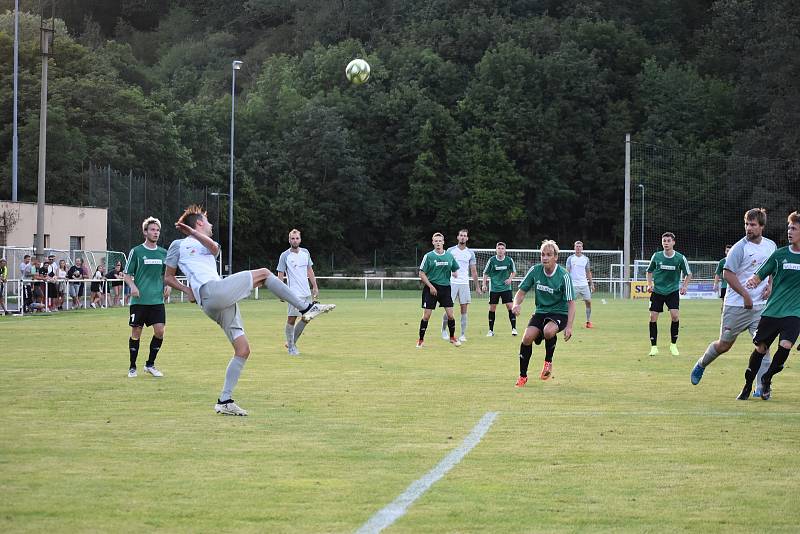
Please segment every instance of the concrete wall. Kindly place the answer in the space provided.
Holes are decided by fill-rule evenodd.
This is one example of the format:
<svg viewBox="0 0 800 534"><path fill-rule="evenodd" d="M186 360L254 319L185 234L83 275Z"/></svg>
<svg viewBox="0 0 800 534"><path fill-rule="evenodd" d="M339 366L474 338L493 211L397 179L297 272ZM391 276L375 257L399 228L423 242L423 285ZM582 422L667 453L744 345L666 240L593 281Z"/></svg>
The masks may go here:
<svg viewBox="0 0 800 534"><path fill-rule="evenodd" d="M50 236L46 248L69 250L70 236L83 236L82 249L87 250L107 250L107 208L78 207L48 204L45 207L44 233ZM0 201L0 217L4 214L9 215L16 221L10 232L6 234L6 246L31 247L35 245L34 240L37 224L37 205L33 203Z"/></svg>

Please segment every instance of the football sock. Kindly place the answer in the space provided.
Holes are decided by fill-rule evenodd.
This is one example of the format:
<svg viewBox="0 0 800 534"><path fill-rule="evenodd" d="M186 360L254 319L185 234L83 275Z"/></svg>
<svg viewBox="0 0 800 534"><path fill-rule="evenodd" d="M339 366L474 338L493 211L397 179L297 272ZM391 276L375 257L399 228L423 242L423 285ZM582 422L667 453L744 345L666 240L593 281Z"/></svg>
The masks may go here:
<svg viewBox="0 0 800 534"><path fill-rule="evenodd" d="M279 298L289 303L303 313L307 312L314 304L308 304L303 300L296 296L294 292L284 283L279 280L277 276L272 275L267 277L264 286L275 295Z"/></svg>
<svg viewBox="0 0 800 534"><path fill-rule="evenodd" d="M420 321L419 334L419 339L422 340L424 339L425 333L428 326L428 321L423 319Z"/></svg>
<svg viewBox="0 0 800 534"><path fill-rule="evenodd" d="M590 322L592 310L591 307L587 307L585 311L586 311L586 321L589 322Z"/></svg>
<svg viewBox="0 0 800 534"><path fill-rule="evenodd" d="M782 371L789 354L790 349L779 347L775 353L770 366L767 371L762 377L762 382L765 381L769 382L774 375Z"/></svg>
<svg viewBox="0 0 800 534"><path fill-rule="evenodd" d="M679 321L672 321L671 323L671 327L670 331L671 335L671 343L675 344L677 342L679 329Z"/></svg>
<svg viewBox="0 0 800 534"><path fill-rule="evenodd" d="M447 325L448 321L446 312L445 312L442 317L442 321L441 330L443 333L447 331Z"/></svg>
<svg viewBox="0 0 800 534"><path fill-rule="evenodd" d="M235 388L247 359L239 356L234 356L230 361L226 371L224 385L219 399L223 401L231 399L233 389Z"/></svg>
<svg viewBox="0 0 800 534"><path fill-rule="evenodd" d="M493 332L496 316L496 312L490 311L488 312L489 326L489 330Z"/></svg>
<svg viewBox="0 0 800 534"><path fill-rule="evenodd" d="M130 368L134 369L136 368L136 364L140 342L140 340L131 338L129 340L130 362Z"/></svg>
<svg viewBox="0 0 800 534"><path fill-rule="evenodd" d="M764 355L755 350L751 354L749 359L748 366L745 372L745 380L747 384L751 384L755 378L758 370L761 365L762 360Z"/></svg>
<svg viewBox="0 0 800 534"><path fill-rule="evenodd" d="M455 319L449 319L447 323L449 334L451 338L454 337L455 333Z"/></svg>
<svg viewBox="0 0 800 534"><path fill-rule="evenodd" d="M146 367L153 367L157 356L163 342L163 338L159 338L154 335L150 343L150 350L148 359L146 363Z"/></svg>
<svg viewBox="0 0 800 534"><path fill-rule="evenodd" d="M288 346L287 348L293 347L295 342L294 331L295 325L287 323L285 326L285 338Z"/></svg>
<svg viewBox="0 0 800 534"><path fill-rule="evenodd" d="M528 367L532 354L532 345L525 345L524 343L520 345L520 351L519 355L520 361L519 365L520 369L520 376L525 377L527 376L527 371Z"/></svg>
<svg viewBox="0 0 800 534"><path fill-rule="evenodd" d="M307 324L308 323L306 323L302 321L298 321L294 326L294 339L295 345L305 328Z"/></svg>
<svg viewBox="0 0 800 534"><path fill-rule="evenodd" d="M698 363L705 368L717 358L719 354L716 348L716 345L713 341L707 348L705 352Z"/></svg>
<svg viewBox="0 0 800 534"><path fill-rule="evenodd" d="M511 324L512 328L516 329L516 322L517 318L510 309L509 311L508 309L509 320Z"/></svg>
<svg viewBox="0 0 800 534"><path fill-rule="evenodd" d="M761 380L763 376L767 371L771 365L772 360L770 356L770 352L768 350L762 360L761 365L757 373L755 382L757 385L761 383Z"/></svg>
<svg viewBox="0 0 800 534"><path fill-rule="evenodd" d="M657 337L658 335L657 330L658 332L657 323L655 322L649 322L649 326L650 340L652 346L656 346L657 344Z"/></svg>
<svg viewBox="0 0 800 534"><path fill-rule="evenodd" d="M462 314L461 314L460 320L461 326L461 332L462 336L466 337L467 326L468 322L468 317L466 313Z"/></svg>
<svg viewBox="0 0 800 534"><path fill-rule="evenodd" d="M545 339L545 361L552 362L553 357L557 339L555 335L552 339Z"/></svg>

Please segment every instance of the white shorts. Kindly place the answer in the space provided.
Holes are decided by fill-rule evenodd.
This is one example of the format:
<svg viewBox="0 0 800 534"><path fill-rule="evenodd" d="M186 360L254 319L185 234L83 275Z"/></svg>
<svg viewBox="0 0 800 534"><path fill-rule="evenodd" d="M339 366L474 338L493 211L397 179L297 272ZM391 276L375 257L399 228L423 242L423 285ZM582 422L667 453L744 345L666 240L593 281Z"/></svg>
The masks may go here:
<svg viewBox="0 0 800 534"><path fill-rule="evenodd" d="M287 314L288 317L298 317L302 316L302 312L301 312L295 307L290 303L288 303ZM312 299L311 295L300 297L303 301L305 306L306 307L312 303Z"/></svg>
<svg viewBox="0 0 800 534"><path fill-rule="evenodd" d="M591 293L590 288L587 284L587 286L573 286L575 294L575 301L579 298L586 300L591 300Z"/></svg>
<svg viewBox="0 0 800 534"><path fill-rule="evenodd" d="M471 303L471 294L469 284L451 284L451 294L454 306L457 299L460 304L467 304Z"/></svg>
<svg viewBox="0 0 800 534"><path fill-rule="evenodd" d="M251 271L243 271L222 279L209 282L200 287L201 306L204 312L221 327L231 342L245 333L237 302L249 298L253 285L253 280Z"/></svg>
<svg viewBox="0 0 800 534"><path fill-rule="evenodd" d="M751 339L754 335L760 321L763 308L755 309L745 309L744 307L728 306L724 306L721 317L720 340L729 343L735 341L738 335L747 329L751 335Z"/></svg>

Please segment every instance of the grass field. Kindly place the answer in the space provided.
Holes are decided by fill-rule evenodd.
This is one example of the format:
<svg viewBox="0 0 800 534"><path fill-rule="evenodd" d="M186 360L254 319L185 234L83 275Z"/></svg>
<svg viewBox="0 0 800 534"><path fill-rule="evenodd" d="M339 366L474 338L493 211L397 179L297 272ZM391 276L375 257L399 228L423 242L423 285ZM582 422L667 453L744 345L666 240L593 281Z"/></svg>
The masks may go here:
<svg viewBox="0 0 800 534"><path fill-rule="evenodd" d="M414 503L386 532L727 532L742 531L798 532L800 392L793 350L786 370L775 378L773 400L735 401L751 345L744 338L709 368L700 386L691 386L688 375L699 354L718 333L719 302L684 302L679 358L668 355L668 317L660 317L661 357L648 358L646 302L595 301L594 330L577 328L571 342L558 341L552 381L537 380L544 349L535 347L528 386L516 388L518 339L510 337L505 314L498 313L497 338L486 338L485 301L472 305L469 341L459 349L442 341L433 327L423 351L414 348L419 320L419 297L363 301L353 293L328 293L325 300L338 303L336 311L311 323L298 344L303 356L291 359L283 348L284 305L274 300L243 302L243 316L253 352L233 397L251 414L247 418L223 417L212 412L232 350L222 332L191 303L168 306L167 337L158 362L166 377L127 379L126 309L64 313L48 317L0 318L1 385L5 395L0 442L0 530L4 532L137 532L158 530L184 532L354 532L456 448L488 411L499 414L479 445Z"/></svg>

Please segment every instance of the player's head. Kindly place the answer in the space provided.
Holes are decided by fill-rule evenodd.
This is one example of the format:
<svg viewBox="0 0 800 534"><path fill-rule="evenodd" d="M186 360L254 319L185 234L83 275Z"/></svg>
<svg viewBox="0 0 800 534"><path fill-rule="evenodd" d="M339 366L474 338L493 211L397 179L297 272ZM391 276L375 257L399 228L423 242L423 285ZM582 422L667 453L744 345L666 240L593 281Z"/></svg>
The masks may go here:
<svg viewBox="0 0 800 534"><path fill-rule="evenodd" d="M206 217L206 213L201 206L194 204L186 208L178 221L210 237L213 232L213 227Z"/></svg>
<svg viewBox="0 0 800 534"><path fill-rule="evenodd" d="M766 210L763 208L753 208L745 212L744 219L746 235L749 240L757 239L761 237L767 220Z"/></svg>
<svg viewBox="0 0 800 534"><path fill-rule="evenodd" d="M145 239L149 242L155 244L158 240L160 236L161 224L160 220L154 217L147 217L142 223L142 229Z"/></svg>
<svg viewBox="0 0 800 534"><path fill-rule="evenodd" d="M301 242L301 232L296 229L292 229L288 235L290 245L292 249L298 249Z"/></svg>
<svg viewBox="0 0 800 534"><path fill-rule="evenodd" d="M466 229L460 229L457 236L457 240L458 244L462 245L466 244L469 238L468 235L468 230Z"/></svg>
<svg viewBox="0 0 800 534"><path fill-rule="evenodd" d="M436 250L440 250L443 248L444 242L444 237L442 233L437 232L432 235L432 243L434 247Z"/></svg>
<svg viewBox="0 0 800 534"><path fill-rule="evenodd" d="M800 243L800 211L795 211L788 215L787 222L788 223L787 230L787 234L789 242L797 247Z"/></svg>
<svg viewBox="0 0 800 534"><path fill-rule="evenodd" d="M662 246L665 251L670 251L673 249L675 242L675 235L671 232L666 232L662 234L661 242L662 240Z"/></svg>
<svg viewBox="0 0 800 534"><path fill-rule="evenodd" d="M544 240L541 244L540 248L541 260L543 265L548 268L552 268L557 262L559 252L559 248L556 242L552 240Z"/></svg>
<svg viewBox="0 0 800 534"><path fill-rule="evenodd" d="M578 255L582 254L583 250L583 245L582 241L579 240L574 242L574 250L577 255Z"/></svg>
<svg viewBox="0 0 800 534"><path fill-rule="evenodd" d="M496 254L500 257L504 257L506 252L506 245L504 242L500 241L496 243Z"/></svg>

